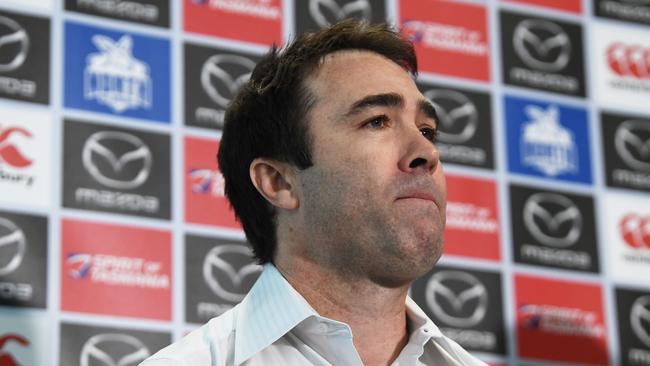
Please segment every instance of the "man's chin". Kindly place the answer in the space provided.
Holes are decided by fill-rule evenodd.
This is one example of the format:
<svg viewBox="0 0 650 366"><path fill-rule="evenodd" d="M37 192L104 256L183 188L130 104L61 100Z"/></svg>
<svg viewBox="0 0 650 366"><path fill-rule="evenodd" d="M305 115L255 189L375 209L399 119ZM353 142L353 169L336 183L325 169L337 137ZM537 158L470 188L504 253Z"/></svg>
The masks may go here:
<svg viewBox="0 0 650 366"><path fill-rule="evenodd" d="M410 253L411 257L410 264L410 271L415 279L424 275L430 271L439 260L443 251L443 241L438 231L437 230L433 236L432 234L418 237L416 241L417 244L413 247L413 251Z"/></svg>
<svg viewBox="0 0 650 366"><path fill-rule="evenodd" d="M429 272L439 260L442 252L442 245L437 243L422 245L425 246L415 245L422 249L418 251L404 251L400 257L394 258L391 263L378 270L378 274L375 279L375 282L383 286L392 288L396 287L409 286L413 281Z"/></svg>
<svg viewBox="0 0 650 366"><path fill-rule="evenodd" d="M415 260L420 259L423 263L425 267L429 266L429 269L438 261L442 254L443 248L443 229L429 223L426 225L418 225L414 226L410 241L405 244L405 255L408 255Z"/></svg>

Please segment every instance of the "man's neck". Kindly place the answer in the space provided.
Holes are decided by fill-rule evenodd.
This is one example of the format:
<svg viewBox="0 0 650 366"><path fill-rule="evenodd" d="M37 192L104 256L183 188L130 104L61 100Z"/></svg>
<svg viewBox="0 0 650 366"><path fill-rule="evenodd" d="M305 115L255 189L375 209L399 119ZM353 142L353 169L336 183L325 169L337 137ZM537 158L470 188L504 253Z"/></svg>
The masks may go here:
<svg viewBox="0 0 650 366"><path fill-rule="evenodd" d="M327 269L313 262L293 259L290 263L279 262L275 265L288 281L308 302L321 316L346 323L351 327L355 347L365 365L389 365L396 359L408 340L405 306L405 300L408 290L408 286L393 288L384 287L362 276L352 276Z"/></svg>

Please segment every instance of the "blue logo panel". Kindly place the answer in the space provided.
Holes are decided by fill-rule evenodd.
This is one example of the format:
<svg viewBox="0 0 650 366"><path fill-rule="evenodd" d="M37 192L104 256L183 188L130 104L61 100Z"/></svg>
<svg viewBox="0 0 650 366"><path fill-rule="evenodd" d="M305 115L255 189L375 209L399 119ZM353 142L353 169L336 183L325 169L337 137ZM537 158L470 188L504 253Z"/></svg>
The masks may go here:
<svg viewBox="0 0 650 366"><path fill-rule="evenodd" d="M64 100L65 107L161 122L170 123L170 45L168 40L100 28L67 21L65 25L65 96Z"/></svg>
<svg viewBox="0 0 650 366"><path fill-rule="evenodd" d="M592 179L587 111L583 109L556 103L550 103L538 100L505 96L505 116L507 128L508 162L509 172L557 180L590 184Z"/></svg>

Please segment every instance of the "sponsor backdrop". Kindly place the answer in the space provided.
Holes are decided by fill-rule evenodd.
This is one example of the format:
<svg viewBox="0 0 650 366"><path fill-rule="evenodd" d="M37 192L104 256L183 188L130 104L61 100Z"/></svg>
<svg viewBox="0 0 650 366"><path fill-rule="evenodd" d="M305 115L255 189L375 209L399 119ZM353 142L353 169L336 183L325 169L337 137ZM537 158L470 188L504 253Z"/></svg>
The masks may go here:
<svg viewBox="0 0 650 366"><path fill-rule="evenodd" d="M440 265L414 283L411 295L447 335L492 365L619 365L650 366L650 2L646 0L5 0L0 3L0 365L133 365L241 301L261 271L223 194L223 179L215 160L225 108L271 43L282 44L299 32L314 30L347 17L395 22L415 45L421 70L418 87L439 111L439 148L447 174L449 197L445 253Z"/></svg>

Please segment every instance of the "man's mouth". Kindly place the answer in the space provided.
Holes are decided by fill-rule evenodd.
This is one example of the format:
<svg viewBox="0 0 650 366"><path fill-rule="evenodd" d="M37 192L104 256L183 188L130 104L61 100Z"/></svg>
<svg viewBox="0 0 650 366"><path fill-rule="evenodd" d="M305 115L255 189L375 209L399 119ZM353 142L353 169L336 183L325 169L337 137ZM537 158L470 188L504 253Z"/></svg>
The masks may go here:
<svg viewBox="0 0 650 366"><path fill-rule="evenodd" d="M437 206L437 202L435 197L432 193L424 191L417 191L413 192L409 192L401 195L396 199L396 201L400 200L409 199L417 199L421 200L430 201L436 204Z"/></svg>

